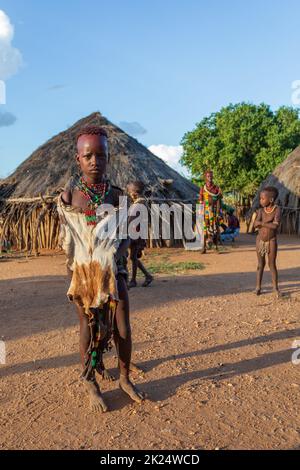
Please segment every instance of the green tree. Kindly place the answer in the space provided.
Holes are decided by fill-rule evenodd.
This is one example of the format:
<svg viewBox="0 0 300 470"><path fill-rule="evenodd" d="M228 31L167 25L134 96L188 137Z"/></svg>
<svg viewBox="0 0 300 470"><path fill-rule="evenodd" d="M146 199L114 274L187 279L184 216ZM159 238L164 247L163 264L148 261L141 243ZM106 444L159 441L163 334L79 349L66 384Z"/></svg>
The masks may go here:
<svg viewBox="0 0 300 470"><path fill-rule="evenodd" d="M216 181L225 192L235 190L245 196L253 196L261 182L271 173L278 164L282 162L291 151L300 144L300 127L299 110L287 107L280 107L277 111L273 112L268 105L264 104L257 105L245 103L240 103L235 105L231 104L203 119L196 125L195 129L185 134L182 141L184 152L180 162L191 171L193 181L198 182L203 181L203 175L206 169L210 169L214 171Z"/></svg>

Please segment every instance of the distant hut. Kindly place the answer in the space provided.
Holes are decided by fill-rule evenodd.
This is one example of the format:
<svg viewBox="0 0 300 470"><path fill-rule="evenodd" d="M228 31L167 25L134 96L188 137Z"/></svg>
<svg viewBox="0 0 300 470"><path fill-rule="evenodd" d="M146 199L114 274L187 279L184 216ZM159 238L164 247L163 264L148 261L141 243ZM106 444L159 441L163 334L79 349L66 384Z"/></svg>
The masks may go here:
<svg viewBox="0 0 300 470"><path fill-rule="evenodd" d="M56 208L57 196L71 176L77 172L77 166L75 160L77 132L84 126L98 125L106 129L109 137L109 147L110 161L108 174L113 184L124 189L130 181L137 180L143 181L151 198L159 200L170 201L192 202L196 200L198 188L171 168L162 160L153 154L144 146L109 121L98 112L96 112L76 122L73 126L53 137L40 147L16 169L12 175L0 182L0 240L9 240L16 249L36 252L41 249L54 249L58 246L59 224Z"/></svg>
<svg viewBox="0 0 300 470"><path fill-rule="evenodd" d="M281 233L296 234L300 236L300 145L287 157L261 185L253 202L252 211L256 210L259 206L259 193L265 186L275 186L279 192L279 203L282 208L282 221L280 229Z"/></svg>

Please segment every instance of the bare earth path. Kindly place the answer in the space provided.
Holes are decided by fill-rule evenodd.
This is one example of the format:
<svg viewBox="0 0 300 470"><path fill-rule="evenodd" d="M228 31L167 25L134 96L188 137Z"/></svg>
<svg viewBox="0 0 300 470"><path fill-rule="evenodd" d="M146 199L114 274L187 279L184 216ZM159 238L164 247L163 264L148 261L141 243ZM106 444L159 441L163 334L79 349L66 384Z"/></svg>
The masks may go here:
<svg viewBox="0 0 300 470"><path fill-rule="evenodd" d="M186 253L182 250L166 250L177 261L202 261L206 267L201 271L192 271L190 275L157 276L154 284L146 289L140 287L130 291L135 361L145 368L145 376L135 378L141 389L147 392L149 399L143 405L133 404L118 388L116 383L100 385L112 411L94 416L87 408L84 388L79 380L78 327L74 306L66 301L67 282L63 255L43 256L36 259L0 260L0 335L6 342L8 364L0 366L0 449L9 449L291 449L300 448L300 412L299 407L300 367L291 362L293 341L300 340L300 238L280 237L279 265L281 286L286 297L275 301L270 291L270 275L266 274L266 292L260 297L253 296L256 262L253 236L243 235L236 246L219 255L211 254ZM113 352L105 358L106 365L116 373L116 360Z"/></svg>

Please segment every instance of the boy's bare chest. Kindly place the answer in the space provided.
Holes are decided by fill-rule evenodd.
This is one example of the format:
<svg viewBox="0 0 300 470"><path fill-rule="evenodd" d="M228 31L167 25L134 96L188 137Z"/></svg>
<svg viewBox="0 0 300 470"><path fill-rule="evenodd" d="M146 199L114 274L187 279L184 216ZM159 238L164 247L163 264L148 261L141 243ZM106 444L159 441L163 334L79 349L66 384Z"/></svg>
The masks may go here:
<svg viewBox="0 0 300 470"><path fill-rule="evenodd" d="M263 241L267 241L272 239L276 237L276 230L266 227L261 227L259 231L259 236ZM268 213L266 211L262 210L262 223L271 223L274 221L275 217L275 211Z"/></svg>
<svg viewBox="0 0 300 470"><path fill-rule="evenodd" d="M86 197L82 192L76 189L75 189L72 194L72 206L77 207L83 210L87 209L89 207L91 200ZM113 191L111 190L104 198L103 203L107 204L111 204L115 206L115 199Z"/></svg>
<svg viewBox="0 0 300 470"><path fill-rule="evenodd" d="M265 223L270 223L274 221L275 215L275 211L274 211L270 213L268 213L263 210L262 213L262 222Z"/></svg>

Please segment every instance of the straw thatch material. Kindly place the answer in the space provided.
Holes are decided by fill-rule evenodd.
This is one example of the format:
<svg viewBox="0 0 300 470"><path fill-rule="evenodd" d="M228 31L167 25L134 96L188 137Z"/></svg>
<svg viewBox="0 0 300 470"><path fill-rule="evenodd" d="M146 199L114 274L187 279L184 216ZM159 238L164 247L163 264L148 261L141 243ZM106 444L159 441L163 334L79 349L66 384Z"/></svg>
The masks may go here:
<svg viewBox="0 0 300 470"><path fill-rule="evenodd" d="M262 184L259 189L253 202L252 210L256 210L259 206L259 193L265 186L275 186L279 192L279 203L282 208L282 221L280 230L282 233L295 234L300 235L300 145L286 158Z"/></svg>
<svg viewBox="0 0 300 470"><path fill-rule="evenodd" d="M109 150L110 158L108 175L113 184L124 189L130 181L137 180L143 181L149 194L153 197L165 200L196 200L198 188L167 165L164 161L157 157L135 139L128 135L97 112L76 122L73 126L55 136L41 146L27 159L20 165L12 175L0 182L0 248L2 240L9 240L16 248L37 252L42 248L54 249L57 245L59 233L59 225L56 207L56 198L71 176L78 171L75 159L76 149L76 135L83 126L98 125L106 129L109 137Z"/></svg>
<svg viewBox="0 0 300 470"><path fill-rule="evenodd" d="M108 174L113 184L123 188L131 181L138 179L144 183L154 196L185 199L197 194L197 187L170 167L161 159L153 154L135 139L128 135L97 112L90 115L80 120L67 130L58 134L41 146L27 159L21 164L11 176L5 179L0 187L0 197L11 197L38 196L42 194L55 194L58 189L64 186L67 181L77 170L75 159L76 147L76 134L83 126L98 125L106 129L109 137L109 144L110 162Z"/></svg>

